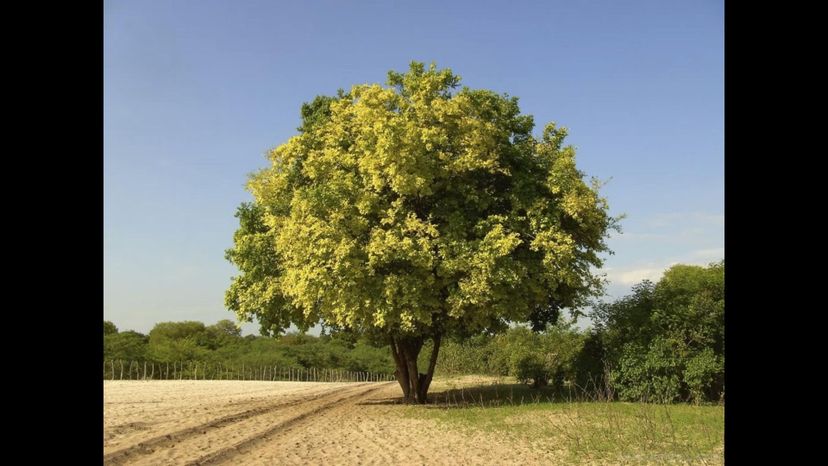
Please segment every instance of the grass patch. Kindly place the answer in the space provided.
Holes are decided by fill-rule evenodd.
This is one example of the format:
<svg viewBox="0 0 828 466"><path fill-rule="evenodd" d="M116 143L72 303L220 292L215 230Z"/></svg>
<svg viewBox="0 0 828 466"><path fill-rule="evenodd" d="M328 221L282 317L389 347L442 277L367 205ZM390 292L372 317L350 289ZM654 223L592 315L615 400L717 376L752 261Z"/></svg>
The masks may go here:
<svg viewBox="0 0 828 466"><path fill-rule="evenodd" d="M426 406L405 406L404 416L435 420L458 430L491 432L518 441L529 442L535 448L548 452L560 452L573 463L632 464L723 464L724 410L722 406L663 405L639 403L571 401L566 395L546 390L537 390L505 380L491 380L487 383L473 380L447 379L436 381L431 404Z"/></svg>

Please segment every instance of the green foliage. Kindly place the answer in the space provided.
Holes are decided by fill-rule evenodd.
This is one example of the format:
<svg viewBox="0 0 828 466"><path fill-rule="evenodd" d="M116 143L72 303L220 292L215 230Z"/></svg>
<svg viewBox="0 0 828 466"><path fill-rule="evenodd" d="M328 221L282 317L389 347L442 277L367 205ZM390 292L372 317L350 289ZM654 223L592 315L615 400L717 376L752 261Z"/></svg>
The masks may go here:
<svg viewBox="0 0 828 466"><path fill-rule="evenodd" d="M206 359L210 353L208 349L198 344L195 338L190 336L179 339L153 339L151 334L149 342L149 347L147 353L148 358L153 361L163 362L186 361L202 361Z"/></svg>
<svg viewBox="0 0 828 466"><path fill-rule="evenodd" d="M118 328L112 322L108 321L104 321L104 336L112 334L117 334L118 332Z"/></svg>
<svg viewBox="0 0 828 466"><path fill-rule="evenodd" d="M606 379L610 376L606 372L605 362L608 356L603 342L601 333L592 328L583 333L583 346L575 358L574 364L575 380L575 385L581 390L592 393L597 392L606 392Z"/></svg>
<svg viewBox="0 0 828 466"><path fill-rule="evenodd" d="M676 348L674 343L658 337L646 349L635 343L628 344L624 349L619 361L619 367L612 375L612 379L622 399L650 401L668 403L686 398L686 393L683 389L682 382L682 360L676 353Z"/></svg>
<svg viewBox="0 0 828 466"><path fill-rule="evenodd" d="M250 336L242 338L240 328L231 320L223 320L213 325L207 326L200 322L165 322L156 324L148 336L129 331L104 336L105 360L118 359L159 363L171 363L191 362L228 364L232 366L293 368L298 369L336 369L391 374L393 365L388 349L375 346L366 339L353 339L353 335L336 333L325 337L320 337L299 333L290 333L277 338Z"/></svg>
<svg viewBox="0 0 828 466"><path fill-rule="evenodd" d="M557 390L569 380L577 393L610 395L615 392L622 400L662 402L688 401L696 403L718 401L724 397L724 262L705 267L678 265L668 270L657 284L646 281L634 286L632 294L616 301L595 306L592 316L596 326L586 331L578 331L566 320L537 334L519 326L497 336L480 336L463 341L446 343L440 357L440 367L448 374L485 374L517 377L520 381L547 381Z"/></svg>
<svg viewBox="0 0 828 466"><path fill-rule="evenodd" d="M505 334L497 337L493 340L494 350L491 363L493 371L499 375L510 375L525 383L531 380L535 387L550 385L557 390L576 381L576 361L585 341L584 336L574 329L574 321L565 321L555 325L548 326L545 332L537 333L527 328L519 327L511 329Z"/></svg>
<svg viewBox="0 0 828 466"><path fill-rule="evenodd" d="M202 339L205 332L205 324L195 321L184 321L182 322L167 322L157 323L149 333L150 341L155 342L160 342L166 340L179 340L187 338L196 339Z"/></svg>
<svg viewBox="0 0 828 466"><path fill-rule="evenodd" d="M504 331L508 322L530 322L540 328L555 320L562 307L578 308L602 288L602 281L590 271L602 264L599 254L609 251L604 240L617 220L608 216L606 201L597 194L598 184L588 185L575 165L575 148L563 144L567 130L548 123L539 139L532 135L533 117L520 114L517 99L486 90L458 89L460 78L449 70L414 62L406 73L389 72L386 88L378 84L358 85L333 97L321 96L302 106L300 133L269 153L271 166L252 176L248 186L256 201L238 207L239 227L226 257L240 269L226 294L226 305L243 321L259 320L263 334L279 334L292 324L303 330L321 321L325 326L371 334L427 338L437 334L467 337L487 331Z"/></svg>
<svg viewBox="0 0 828 466"><path fill-rule="evenodd" d="M442 374L489 374L498 372L491 362L495 347L491 343L491 337L484 335L479 335L463 341L450 341L444 342L439 354L438 365ZM509 371L504 367L504 376Z"/></svg>
<svg viewBox="0 0 828 466"><path fill-rule="evenodd" d="M718 401L723 394L724 366L724 261L704 267L683 265L671 266L657 284L644 282L634 287L633 294L615 302L597 305L593 314L606 358L612 367L612 382L622 399L635 401L645 399L663 402L674 401Z"/></svg>
<svg viewBox="0 0 828 466"><path fill-rule="evenodd" d="M691 399L696 402L707 400L714 400L723 396L724 386L724 368L723 357L716 355L711 348L706 348L688 360L684 374L685 381L690 392Z"/></svg>
<svg viewBox="0 0 828 466"><path fill-rule="evenodd" d="M147 356L148 336L132 331L125 331L123 332L104 335L104 359L111 359L136 360L145 360Z"/></svg>
<svg viewBox="0 0 828 466"><path fill-rule="evenodd" d="M203 340L209 349L218 349L216 348L227 346L236 342L241 338L241 329L237 324L230 320L224 319L211 326L207 326L204 331L206 338Z"/></svg>

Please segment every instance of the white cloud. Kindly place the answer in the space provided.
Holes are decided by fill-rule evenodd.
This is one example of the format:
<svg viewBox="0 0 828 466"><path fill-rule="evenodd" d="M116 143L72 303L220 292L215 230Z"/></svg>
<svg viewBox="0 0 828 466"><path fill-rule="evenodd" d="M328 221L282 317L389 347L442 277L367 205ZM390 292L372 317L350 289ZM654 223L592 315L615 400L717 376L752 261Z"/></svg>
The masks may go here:
<svg viewBox="0 0 828 466"><path fill-rule="evenodd" d="M724 249L722 246L721 248L703 249L697 250L692 253L692 256L700 260L703 259L707 261L706 263L722 259L724 258Z"/></svg>
<svg viewBox="0 0 828 466"><path fill-rule="evenodd" d="M611 283L618 283L626 285L632 285L647 279L655 282L659 279L667 267L642 267L640 268L636 268L616 270L605 270L607 277Z"/></svg>
<svg viewBox="0 0 828 466"><path fill-rule="evenodd" d="M673 257L662 261L639 264L627 267L608 267L599 271L604 273L611 284L631 286L646 279L655 282L659 280L665 271L674 265L679 264L706 266L724 258L724 248L710 248L696 250L678 257Z"/></svg>

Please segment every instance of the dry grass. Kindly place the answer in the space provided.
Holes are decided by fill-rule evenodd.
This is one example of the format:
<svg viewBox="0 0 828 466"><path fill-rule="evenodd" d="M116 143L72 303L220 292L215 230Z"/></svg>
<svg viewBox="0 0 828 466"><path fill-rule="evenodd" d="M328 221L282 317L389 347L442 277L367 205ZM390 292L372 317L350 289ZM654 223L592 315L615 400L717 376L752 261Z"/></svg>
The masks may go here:
<svg viewBox="0 0 828 466"><path fill-rule="evenodd" d="M434 420L457 429L495 433L517 442L528 442L541 451L559 454L573 464L723 464L723 444L724 414L722 406L662 405L639 403L603 402L574 402L564 396L555 397L550 390L534 390L506 378L472 377L439 379L432 396L434 404L424 407L407 407L405 416Z"/></svg>
<svg viewBox="0 0 828 466"><path fill-rule="evenodd" d="M228 464L437 464L446 465L517 464L722 464L723 409L719 406L657 405L589 402L581 403L552 398L550 392L532 390L506 378L467 376L434 380L431 405L400 405L401 391L396 383L362 384L220 381L160 381L104 382L105 464L184 464L214 460Z"/></svg>

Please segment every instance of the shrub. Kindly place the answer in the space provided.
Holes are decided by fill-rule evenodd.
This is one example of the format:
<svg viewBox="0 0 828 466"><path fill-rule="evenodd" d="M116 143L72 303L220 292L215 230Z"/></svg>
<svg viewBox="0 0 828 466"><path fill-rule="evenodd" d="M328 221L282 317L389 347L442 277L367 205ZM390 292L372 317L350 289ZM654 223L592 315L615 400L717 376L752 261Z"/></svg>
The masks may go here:
<svg viewBox="0 0 828 466"><path fill-rule="evenodd" d="M723 385L724 366L723 359L716 355L711 348L707 348L688 360L684 375L684 379L688 386L691 400L697 404L706 400L715 400L719 393L723 394L724 390Z"/></svg>

